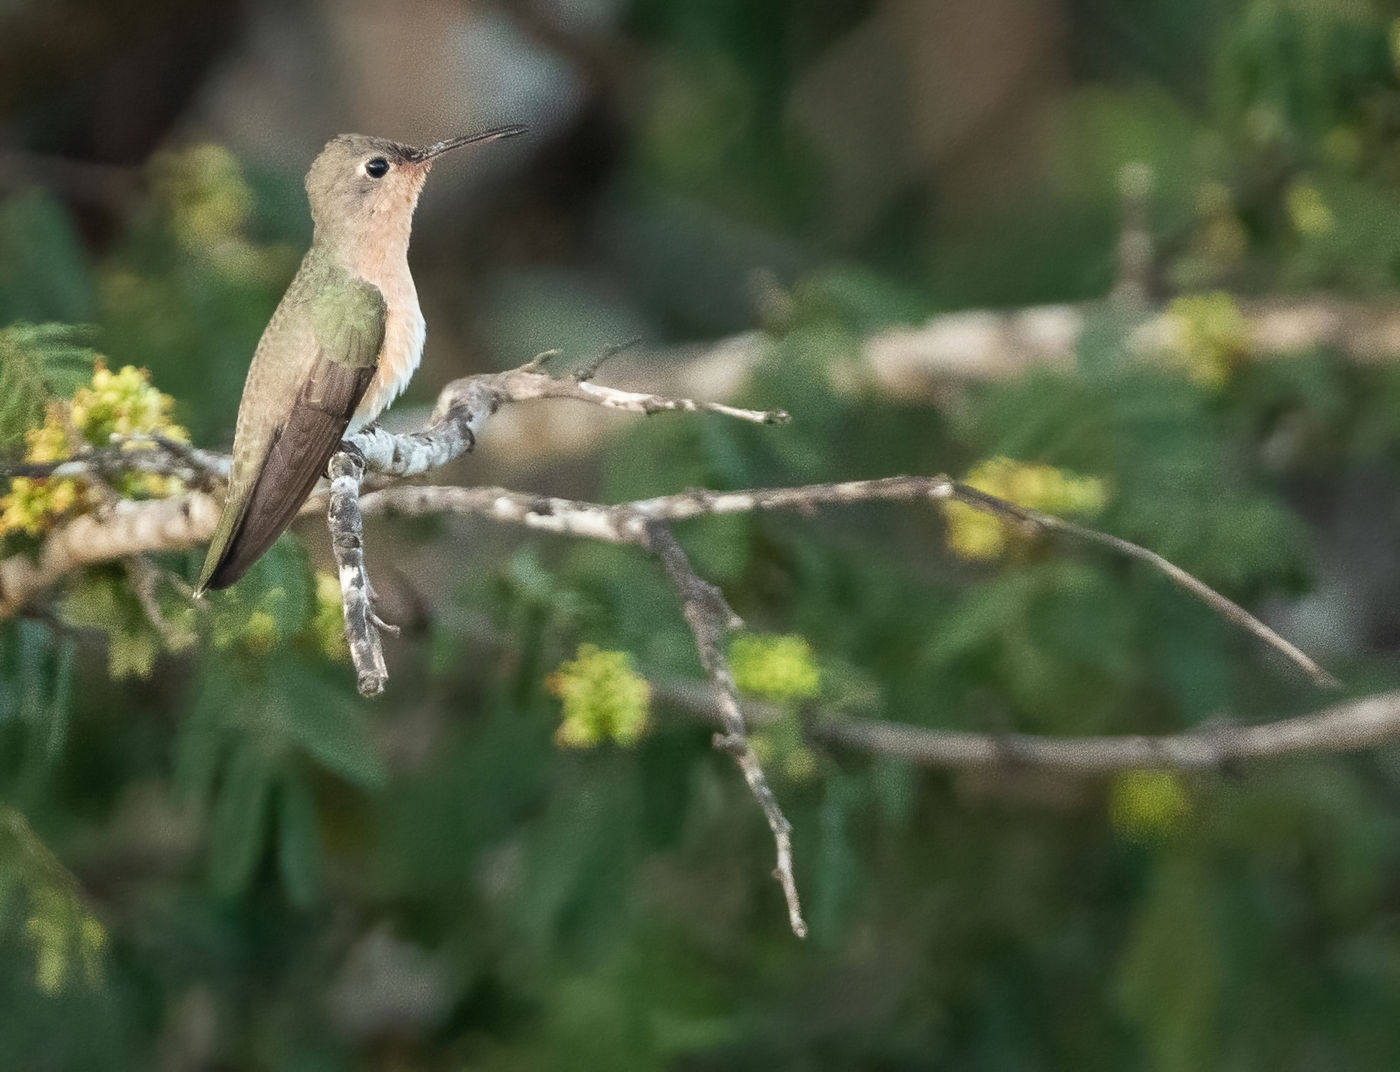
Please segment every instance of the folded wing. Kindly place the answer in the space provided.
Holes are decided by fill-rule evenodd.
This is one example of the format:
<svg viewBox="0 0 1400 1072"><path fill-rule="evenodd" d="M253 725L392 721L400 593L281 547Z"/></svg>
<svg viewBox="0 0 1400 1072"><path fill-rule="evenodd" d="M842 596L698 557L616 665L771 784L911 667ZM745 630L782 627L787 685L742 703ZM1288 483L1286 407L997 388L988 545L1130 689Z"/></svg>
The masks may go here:
<svg viewBox="0 0 1400 1072"><path fill-rule="evenodd" d="M312 296L298 311L310 318L312 331L300 333L314 349L288 403L286 399L254 400L254 404L277 406L284 416L250 446L235 441L235 471L238 467L240 449L262 449L262 458L244 487L232 486L196 590L225 588L239 579L291 523L341 443L350 420L371 382L384 337L385 307L381 293L365 281L347 277L316 281ZM257 354L254 362L279 360L275 352ZM244 408L250 404L245 387Z"/></svg>

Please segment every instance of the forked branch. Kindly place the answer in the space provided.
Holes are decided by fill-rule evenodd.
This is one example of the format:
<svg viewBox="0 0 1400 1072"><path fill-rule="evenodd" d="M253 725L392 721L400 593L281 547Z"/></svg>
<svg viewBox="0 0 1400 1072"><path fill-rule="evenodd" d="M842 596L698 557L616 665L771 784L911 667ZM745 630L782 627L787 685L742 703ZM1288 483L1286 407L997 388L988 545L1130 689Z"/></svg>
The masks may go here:
<svg viewBox="0 0 1400 1072"><path fill-rule="evenodd" d="M1153 551L1115 536L1032 511L942 476L912 476L727 492L695 490L613 506L526 494L502 488L422 487L394 483L444 465L472 449L489 417L505 404L564 398L634 413L705 412L759 424L782 423L788 414L624 391L592 383L593 368L572 376L548 376L540 359L512 371L457 380L443 391L425 430L399 436L374 427L355 434L330 462L328 489L313 496L305 510L326 512L341 584L346 633L361 693L380 693L389 678L380 633L394 630L376 617L364 555L363 516L377 514L467 513L556 533L636 546L657 559L675 591L712 691L717 746L733 756L771 828L777 852L777 870L794 933L806 934L793 873L791 829L750 746L741 704L724 653L724 633L737 621L718 589L696 575L670 525L701 516L776 510L811 511L818 507L881 501L961 502L1024 529L1083 540L1144 562L1294 663L1320 684L1336 684L1326 670L1247 611ZM1236 756L1280 754L1284 751L1354 747L1400 732L1400 704L1364 701L1317 715L1256 727L1184 734L1174 738L1049 739L954 733L865 720L848 720L816 726L812 733L823 741L934 765L983 766L993 763L1033 763L1087 773L1131 766L1204 766ZM77 518L48 536L36 560L21 554L0 561L0 619L10 616L67 572L90 564L194 546L209 537L216 515L213 499L194 489L179 497L142 503L120 502L101 513ZM221 456L157 440L140 451L122 450L123 444L57 465L41 475L102 477L123 463L183 477L193 489L219 478L226 463Z"/></svg>

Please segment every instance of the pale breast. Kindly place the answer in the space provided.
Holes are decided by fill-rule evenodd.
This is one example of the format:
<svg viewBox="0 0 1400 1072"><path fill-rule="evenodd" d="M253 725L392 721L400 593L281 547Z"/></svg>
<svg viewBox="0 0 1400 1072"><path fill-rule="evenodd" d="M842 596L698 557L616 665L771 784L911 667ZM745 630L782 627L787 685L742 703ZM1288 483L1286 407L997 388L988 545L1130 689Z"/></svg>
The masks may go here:
<svg viewBox="0 0 1400 1072"><path fill-rule="evenodd" d="M385 298L387 309L385 337L375 374L350 423L349 431L353 433L375 419L407 386L420 361L425 340L426 327L406 258L395 265L369 262L357 265L362 276L379 287Z"/></svg>

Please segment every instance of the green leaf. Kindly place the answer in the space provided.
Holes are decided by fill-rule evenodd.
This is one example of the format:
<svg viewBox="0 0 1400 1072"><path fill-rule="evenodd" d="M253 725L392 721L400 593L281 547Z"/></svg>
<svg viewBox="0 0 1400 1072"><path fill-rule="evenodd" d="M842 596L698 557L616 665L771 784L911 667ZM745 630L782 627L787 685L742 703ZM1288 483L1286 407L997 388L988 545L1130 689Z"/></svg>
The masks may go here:
<svg viewBox="0 0 1400 1072"><path fill-rule="evenodd" d="M67 625L97 629L105 634L108 642L108 670L111 677L118 680L128 677L147 678L153 672L155 660L162 647L162 640L124 577L113 571L103 571L86 575L71 586L61 606L60 616Z"/></svg>
<svg viewBox="0 0 1400 1072"><path fill-rule="evenodd" d="M66 212L52 197L38 190L30 190L0 202L0 324L21 318L32 320L91 321L95 310L95 290L82 245Z"/></svg>
<svg viewBox="0 0 1400 1072"><path fill-rule="evenodd" d="M100 981L107 936L99 921L88 911L75 878L34 831L22 812L0 803L0 916L13 902L12 891L23 891L24 931L34 952L34 984L46 995L54 995L78 978L91 986Z"/></svg>
<svg viewBox="0 0 1400 1072"><path fill-rule="evenodd" d="M368 723L360 707L336 683L289 660L279 666L276 681L277 689L267 700L268 721L323 766L352 783L366 789L380 788L386 780L385 769L371 738Z"/></svg>
<svg viewBox="0 0 1400 1072"><path fill-rule="evenodd" d="M848 775L835 775L824 786L819 818L819 844L811 914L813 933L823 943L837 940L854 901L853 895L859 882L859 861L852 824L853 816L864 802L865 780Z"/></svg>
<svg viewBox="0 0 1400 1072"><path fill-rule="evenodd" d="M1182 853L1163 859L1153 877L1153 886L1127 938L1117 981L1119 999L1128 1016L1141 1027L1153 1058L1152 1066L1165 1072L1178 1072L1218 1066L1218 1034L1221 1011L1222 941L1215 928L1216 908L1212 902L1213 884L1204 861L1194 854Z"/></svg>
<svg viewBox="0 0 1400 1072"><path fill-rule="evenodd" d="M314 802L304 774L296 769L288 769L282 774L277 791L278 865L284 887L291 901L301 907L309 906L315 899L319 885L319 843Z"/></svg>
<svg viewBox="0 0 1400 1072"><path fill-rule="evenodd" d="M296 537L285 534L255 563L237 586L224 591L212 593L207 601L211 611L213 641L216 647L225 648L237 646L254 655L265 655L286 643L305 628L315 611L314 581L305 549Z"/></svg>
<svg viewBox="0 0 1400 1072"><path fill-rule="evenodd" d="M236 693L232 676L226 671L220 659L207 659L187 714L181 724L175 741L173 780L176 792L193 806L201 810L209 806L215 787L216 778L225 747L232 738L224 719Z"/></svg>
<svg viewBox="0 0 1400 1072"><path fill-rule="evenodd" d="M268 806L273 783L274 771L269 757L255 740L243 740L236 746L223 776L214 807L210 829L210 873L215 890L224 895L237 895L248 885L265 844Z"/></svg>
<svg viewBox="0 0 1400 1072"><path fill-rule="evenodd" d="M20 453L24 446L24 432L42 423L47 402L53 397L67 397L91 377L97 354L85 345L89 333L85 329L61 323L32 324L20 322L0 330L0 452Z"/></svg>

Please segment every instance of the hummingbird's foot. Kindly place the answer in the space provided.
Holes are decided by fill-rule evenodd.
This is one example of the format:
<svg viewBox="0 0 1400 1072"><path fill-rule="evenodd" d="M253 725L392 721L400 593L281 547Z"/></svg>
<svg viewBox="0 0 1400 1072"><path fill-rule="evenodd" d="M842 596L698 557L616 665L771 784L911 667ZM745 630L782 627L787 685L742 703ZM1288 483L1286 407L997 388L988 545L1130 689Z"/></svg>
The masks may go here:
<svg viewBox="0 0 1400 1072"><path fill-rule="evenodd" d="M338 452L344 453L354 458L358 463L362 470L367 467L367 460L365 455L358 445L348 439L341 441L338 448Z"/></svg>

